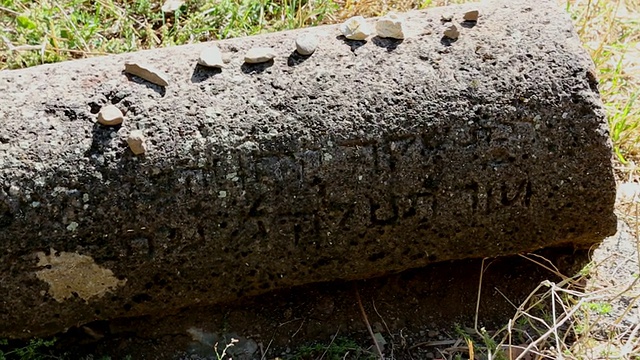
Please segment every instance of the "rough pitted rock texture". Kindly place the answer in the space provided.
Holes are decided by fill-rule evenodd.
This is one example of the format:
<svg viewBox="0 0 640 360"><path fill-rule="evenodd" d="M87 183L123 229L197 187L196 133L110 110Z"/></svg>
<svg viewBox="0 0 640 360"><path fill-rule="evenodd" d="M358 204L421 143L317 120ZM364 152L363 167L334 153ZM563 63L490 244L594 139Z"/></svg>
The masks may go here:
<svg viewBox="0 0 640 360"><path fill-rule="evenodd" d="M225 70L196 67L199 53L207 43L0 72L0 287L0 337L45 336L90 321L151 314L167 314L184 306L220 303L281 288L322 281L360 279L448 260L499 256L554 246L587 247L615 231L616 223L612 210L615 196L607 128L589 58L582 49L568 17L551 2L530 7L527 1L504 0L473 5L483 16L475 26L461 26L459 39L454 44L442 38L441 15L446 11L459 20L469 5L406 14L408 37L402 42L374 37L366 42L342 41L337 25L313 29L321 41L313 57L299 58L291 47L300 32L294 31L218 42L222 52L234 54ZM165 88L122 73L126 60L144 61L167 73L173 81ZM112 103L125 111L128 120L121 126L105 127L95 122L100 107ZM243 63L245 53L252 47L272 47L278 55L272 63L252 65ZM148 145L143 158L128 152L127 133L141 129Z"/></svg>

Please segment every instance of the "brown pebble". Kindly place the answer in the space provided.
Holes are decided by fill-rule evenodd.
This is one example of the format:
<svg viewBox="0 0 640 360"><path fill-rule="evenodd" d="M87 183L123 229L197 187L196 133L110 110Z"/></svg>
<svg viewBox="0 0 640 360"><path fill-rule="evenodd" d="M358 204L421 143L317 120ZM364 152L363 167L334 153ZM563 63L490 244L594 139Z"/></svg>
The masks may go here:
<svg viewBox="0 0 640 360"><path fill-rule="evenodd" d="M136 155L140 155L145 153L146 149L145 138L141 130L134 130L129 133L127 138L127 142L132 152Z"/></svg>
<svg viewBox="0 0 640 360"><path fill-rule="evenodd" d="M123 122L124 116L120 109L114 105L108 105L103 107L102 107L98 115L98 122L103 125L112 126L121 124Z"/></svg>
<svg viewBox="0 0 640 360"><path fill-rule="evenodd" d="M169 76L165 73L161 71L150 65L138 62L126 61L125 64L125 72L139 77L150 82L164 87L168 86L169 80Z"/></svg>
<svg viewBox="0 0 640 360"><path fill-rule="evenodd" d="M460 33L456 25L452 24L450 26L449 24L444 32L444 36L450 39L455 40L459 38Z"/></svg>
<svg viewBox="0 0 640 360"><path fill-rule="evenodd" d="M470 10L472 11L468 11L464 14L463 19L466 21L477 21L479 16L479 11L477 10Z"/></svg>

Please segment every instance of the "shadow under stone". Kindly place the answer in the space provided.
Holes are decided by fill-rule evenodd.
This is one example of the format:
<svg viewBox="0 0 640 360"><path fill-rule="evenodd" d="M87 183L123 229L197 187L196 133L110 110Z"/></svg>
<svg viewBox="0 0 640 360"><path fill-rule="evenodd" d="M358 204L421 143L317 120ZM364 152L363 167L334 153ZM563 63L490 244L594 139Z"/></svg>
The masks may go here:
<svg viewBox="0 0 640 360"><path fill-rule="evenodd" d="M543 250L529 256L513 256L488 259L470 259L438 263L426 267L359 281L343 281L313 284L277 291L226 304L213 304L179 310L170 314L111 320L106 328L102 322L94 326L105 335L84 350L77 345L87 341L87 332L68 332L81 335L62 337L59 343L64 349L80 353L88 351L107 353L111 356L130 355L137 357L151 355L156 358L174 358L176 353L186 351L194 341L187 329L200 329L204 332L217 332L224 323L226 330L270 345L269 359L275 357L286 348L293 348L313 341L327 341L339 328L340 335L368 344L370 340L366 327L362 319L356 295L356 288L371 323L385 322L386 329L379 330L387 340L399 333L414 341L430 330L454 331L454 325L473 328L478 300L478 325L491 329L498 329L505 325L518 310L514 307L520 305L543 280L558 282L563 280L548 269L555 266L562 275L573 276L589 261L589 251L564 247ZM411 347L395 350L396 360L412 359ZM261 358L259 352L246 359ZM91 323L84 326L91 331L94 327ZM482 273L481 294L478 290ZM162 341L167 336L171 336L171 341Z"/></svg>
<svg viewBox="0 0 640 360"><path fill-rule="evenodd" d="M196 64L193 70L191 78L191 83L199 83L208 79L222 72L222 69L203 66L199 64Z"/></svg>
<svg viewBox="0 0 640 360"><path fill-rule="evenodd" d="M131 81L139 84L144 85L148 88L151 89L157 93L162 97L164 97L166 93L166 91L165 87L152 83L139 77L135 75L130 74L123 71L122 73L126 75L129 81Z"/></svg>
<svg viewBox="0 0 640 360"><path fill-rule="evenodd" d="M457 42L457 39L452 39L446 36L443 36L440 41L441 44L448 47L449 45L450 47L453 43Z"/></svg>
<svg viewBox="0 0 640 360"><path fill-rule="evenodd" d="M303 63L304 62L312 56L314 54L308 55L302 55L298 53L298 52L294 50L290 54L287 59L287 64L289 67L293 67Z"/></svg>
<svg viewBox="0 0 640 360"><path fill-rule="evenodd" d="M116 141L112 134L117 133L122 126L121 124L110 126L106 126L99 123L95 122L92 128L91 146L86 150L84 154L96 168L101 168L105 165L97 159L110 149L112 141Z"/></svg>
<svg viewBox="0 0 640 360"><path fill-rule="evenodd" d="M365 45L368 42L365 40L353 40L347 39L344 35L340 35L335 38L337 39L341 41L342 41L349 46L352 52L354 52L359 48Z"/></svg>
<svg viewBox="0 0 640 360"><path fill-rule="evenodd" d="M380 47L385 48L386 48L388 52L391 52L395 50L399 45L403 43L404 40L400 39L384 38L378 37L380 36L375 36L372 40L374 44Z"/></svg>
<svg viewBox="0 0 640 360"><path fill-rule="evenodd" d="M476 26L477 25L477 21L470 21L466 20L462 22L461 21L460 25L465 28L472 28Z"/></svg>
<svg viewBox="0 0 640 360"><path fill-rule="evenodd" d="M263 72L270 67L274 65L274 62L275 61L271 60L266 62L254 64L246 63L245 61L241 67L242 72L246 74L262 73Z"/></svg>

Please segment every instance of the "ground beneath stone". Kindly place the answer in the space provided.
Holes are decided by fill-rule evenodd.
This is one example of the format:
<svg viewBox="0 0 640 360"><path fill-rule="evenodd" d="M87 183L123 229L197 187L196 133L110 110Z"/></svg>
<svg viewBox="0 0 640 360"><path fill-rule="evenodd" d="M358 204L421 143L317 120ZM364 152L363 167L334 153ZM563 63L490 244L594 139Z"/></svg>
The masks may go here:
<svg viewBox="0 0 640 360"><path fill-rule="evenodd" d="M445 263L366 281L347 283L318 284L265 295L234 304L188 309L161 317L151 317L92 323L73 330L58 345L76 353L107 354L117 359L129 355L134 359L216 359L214 348L217 343L219 351L234 338L240 341L226 351L236 359L317 359L353 359L376 358L376 353L362 310L377 340L385 343L384 352L389 359L418 359L443 358L442 353L464 352L465 344L459 332L474 327L481 266L485 268L478 314L480 321L477 328L497 329L506 324L516 311L515 305L523 301L540 282L546 279L561 281L553 273L523 256L488 260L483 264L481 259ZM556 249L539 253L542 257L550 259L560 268L574 274L586 263L588 252L569 249ZM336 351L340 354L323 353L322 349Z"/></svg>

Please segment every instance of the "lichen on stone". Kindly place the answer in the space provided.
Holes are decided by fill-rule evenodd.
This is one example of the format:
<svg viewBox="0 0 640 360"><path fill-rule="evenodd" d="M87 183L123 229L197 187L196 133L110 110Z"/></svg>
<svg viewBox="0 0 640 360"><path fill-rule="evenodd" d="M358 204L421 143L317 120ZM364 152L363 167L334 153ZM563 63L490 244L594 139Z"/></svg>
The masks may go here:
<svg viewBox="0 0 640 360"><path fill-rule="evenodd" d="M126 279L120 280L115 276L111 270L101 267L89 256L76 253L64 252L58 253L52 248L49 255L39 251L36 255L39 261L37 265L43 268L35 272L37 278L45 282L49 285L49 293L56 301L61 302L67 299L77 296L86 301L94 297L102 297L108 292L126 283Z"/></svg>

